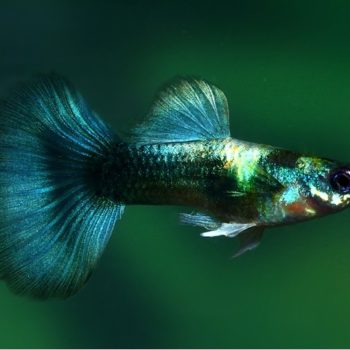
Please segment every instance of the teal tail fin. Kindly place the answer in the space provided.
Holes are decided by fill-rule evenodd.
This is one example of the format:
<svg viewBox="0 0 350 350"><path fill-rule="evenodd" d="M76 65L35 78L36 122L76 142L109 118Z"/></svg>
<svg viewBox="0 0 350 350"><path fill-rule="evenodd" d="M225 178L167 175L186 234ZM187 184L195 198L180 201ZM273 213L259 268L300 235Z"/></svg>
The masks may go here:
<svg viewBox="0 0 350 350"><path fill-rule="evenodd" d="M106 125L90 110L81 96L69 83L62 78L53 74L48 76L42 76L14 91L12 95L0 104L0 278L4 279L15 292L42 298L53 297L67 297L78 291L89 277L106 245L115 224L122 214L124 207L98 195L97 185L98 179L93 177L98 163L112 148L118 140Z"/></svg>

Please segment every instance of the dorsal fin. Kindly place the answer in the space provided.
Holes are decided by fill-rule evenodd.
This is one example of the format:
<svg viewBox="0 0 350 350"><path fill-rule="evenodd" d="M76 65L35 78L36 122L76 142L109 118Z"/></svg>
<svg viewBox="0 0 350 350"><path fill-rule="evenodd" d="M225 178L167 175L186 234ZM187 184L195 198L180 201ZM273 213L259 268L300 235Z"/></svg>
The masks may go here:
<svg viewBox="0 0 350 350"><path fill-rule="evenodd" d="M134 140L139 143L156 143L179 142L225 138L230 136L229 125L229 114L227 101L223 92L215 86L201 80L192 79L188 80L181 79L162 90L152 107L146 121L134 130Z"/></svg>

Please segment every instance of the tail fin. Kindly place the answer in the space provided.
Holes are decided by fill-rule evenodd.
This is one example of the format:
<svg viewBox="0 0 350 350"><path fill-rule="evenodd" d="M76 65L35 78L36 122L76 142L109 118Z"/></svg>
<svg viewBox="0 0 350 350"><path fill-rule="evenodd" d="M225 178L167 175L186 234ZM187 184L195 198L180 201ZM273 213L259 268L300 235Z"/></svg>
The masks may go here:
<svg viewBox="0 0 350 350"><path fill-rule="evenodd" d="M117 141L116 137L102 121L88 107L83 99L75 89L61 77L54 75L40 77L17 90L5 101L0 104L0 278L4 279L15 292L43 298L50 297L68 297L80 289L85 283L104 249L115 224L122 214L124 206L116 204L105 198L99 197L94 186L93 170L97 163L111 148Z"/></svg>

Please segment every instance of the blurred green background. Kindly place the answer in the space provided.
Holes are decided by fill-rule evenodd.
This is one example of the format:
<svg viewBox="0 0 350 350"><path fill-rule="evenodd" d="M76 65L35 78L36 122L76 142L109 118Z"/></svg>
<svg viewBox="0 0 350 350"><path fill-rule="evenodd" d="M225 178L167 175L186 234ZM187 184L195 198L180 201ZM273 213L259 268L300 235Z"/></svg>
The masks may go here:
<svg viewBox="0 0 350 350"><path fill-rule="evenodd" d="M342 160L349 160L350 98L350 1L260 1L140 1L118 2L60 0L56 1L0 1L0 94L4 93L17 80L36 72L57 71L72 80L96 111L117 130L127 131L145 115L158 88L176 75L195 75L216 83L226 94L230 103L232 135L237 138L274 145ZM223 347L297 347L350 347L350 252L349 211L311 222L268 230L260 248L235 260L230 259L238 243L226 238L200 239L198 229L179 225L177 216L184 208L140 206L128 207L95 273L82 291L67 301L36 301L13 295L4 284L0 283L0 347Z"/></svg>

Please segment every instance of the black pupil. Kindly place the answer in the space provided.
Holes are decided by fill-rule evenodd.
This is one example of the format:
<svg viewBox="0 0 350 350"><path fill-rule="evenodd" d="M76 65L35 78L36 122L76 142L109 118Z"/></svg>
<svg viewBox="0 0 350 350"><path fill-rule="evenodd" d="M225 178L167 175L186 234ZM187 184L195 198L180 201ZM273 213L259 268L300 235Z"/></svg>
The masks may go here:
<svg viewBox="0 0 350 350"><path fill-rule="evenodd" d="M350 169L345 168L343 169L339 169L335 172L333 174L331 177L331 183L333 188L337 191L341 193L346 193L350 192Z"/></svg>

